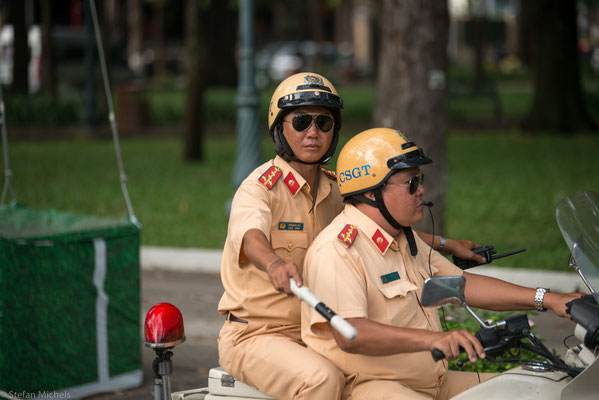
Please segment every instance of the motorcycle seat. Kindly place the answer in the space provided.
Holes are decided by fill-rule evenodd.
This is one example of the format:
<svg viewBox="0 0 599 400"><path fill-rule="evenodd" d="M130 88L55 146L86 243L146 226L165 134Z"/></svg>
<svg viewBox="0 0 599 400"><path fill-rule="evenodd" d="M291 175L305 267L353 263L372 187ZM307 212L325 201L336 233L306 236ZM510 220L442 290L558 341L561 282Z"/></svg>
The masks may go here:
<svg viewBox="0 0 599 400"><path fill-rule="evenodd" d="M225 371L222 367L209 369L208 387L195 389L172 393L171 399L174 400L276 400L264 394L254 387L236 379Z"/></svg>

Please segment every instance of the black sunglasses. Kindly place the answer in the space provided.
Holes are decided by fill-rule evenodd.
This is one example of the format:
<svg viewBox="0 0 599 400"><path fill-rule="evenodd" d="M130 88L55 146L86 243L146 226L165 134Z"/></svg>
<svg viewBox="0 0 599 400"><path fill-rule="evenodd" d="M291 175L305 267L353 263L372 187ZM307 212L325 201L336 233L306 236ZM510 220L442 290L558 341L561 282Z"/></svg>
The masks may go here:
<svg viewBox="0 0 599 400"><path fill-rule="evenodd" d="M420 185L424 183L424 176L423 174L419 174L410 179L407 183L386 183L386 185L388 185L395 186L393 185L402 186L409 186L409 192L411 195L415 193L419 186Z"/></svg>
<svg viewBox="0 0 599 400"><path fill-rule="evenodd" d="M316 126L321 132L326 133L330 131L333 128L334 122L333 118L331 116L322 114L297 114L293 116L292 121L284 121L287 122L291 122L293 129L299 132L303 132L307 130L312 124L314 122Z"/></svg>

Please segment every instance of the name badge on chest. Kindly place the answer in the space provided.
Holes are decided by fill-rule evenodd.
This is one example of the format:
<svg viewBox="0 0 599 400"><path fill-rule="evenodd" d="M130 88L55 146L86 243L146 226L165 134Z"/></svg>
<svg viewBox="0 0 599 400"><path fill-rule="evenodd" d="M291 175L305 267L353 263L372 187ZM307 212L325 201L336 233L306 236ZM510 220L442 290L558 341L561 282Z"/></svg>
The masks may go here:
<svg viewBox="0 0 599 400"><path fill-rule="evenodd" d="M385 284L400 279L400 276L398 272L396 271L391 273L383 275L380 276L381 279L383 284Z"/></svg>
<svg viewBox="0 0 599 400"><path fill-rule="evenodd" d="M278 229L281 230L298 231L302 231L304 226L304 223L290 222L279 222Z"/></svg>

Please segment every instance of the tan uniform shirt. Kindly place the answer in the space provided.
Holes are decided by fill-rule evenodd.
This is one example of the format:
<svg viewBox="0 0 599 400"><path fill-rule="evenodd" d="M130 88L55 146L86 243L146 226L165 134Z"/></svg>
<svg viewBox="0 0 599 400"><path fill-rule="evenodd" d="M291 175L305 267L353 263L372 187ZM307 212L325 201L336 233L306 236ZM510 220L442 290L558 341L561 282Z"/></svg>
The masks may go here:
<svg viewBox="0 0 599 400"><path fill-rule="evenodd" d="M304 271L305 284L328 306L343 318L366 318L384 324L400 327L442 331L436 308L423 308L419 301L425 279L430 277L428 258L430 248L418 236L414 235L419 250L416 257L411 256L406 238L402 233L395 239L354 206L346 205L345 209L315 240L306 256ZM447 362L434 362L429 352L408 353L379 357L345 353L338 347L322 317L307 305L302 305L302 339L308 346L329 359L349 377L354 377L354 384L370 380L384 379L397 380L414 389L431 389L439 386L447 369ZM430 270L434 276L462 275L462 271L447 260L438 252L432 250Z"/></svg>
<svg viewBox="0 0 599 400"><path fill-rule="evenodd" d="M284 260L295 262L299 268L301 273L305 254L309 245L321 230L325 228L343 207L335 179L320 170L316 203L311 212L313 200L309 186L299 173L279 156L256 169L242 182L233 199L226 241L224 248L221 269L221 277L225 290L218 306L219 312L225 314L230 310L236 317L275 324L300 326L300 306L297 297L290 298L274 289L266 273L253 266L243 252L242 243L244 234L251 229L259 229L268 238L276 254Z"/></svg>

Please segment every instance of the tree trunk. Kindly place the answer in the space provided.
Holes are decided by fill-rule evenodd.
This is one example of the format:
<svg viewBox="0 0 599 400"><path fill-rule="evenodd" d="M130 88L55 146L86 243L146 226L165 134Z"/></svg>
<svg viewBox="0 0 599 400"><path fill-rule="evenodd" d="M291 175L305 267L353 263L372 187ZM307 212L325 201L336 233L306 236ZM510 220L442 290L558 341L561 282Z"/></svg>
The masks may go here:
<svg viewBox="0 0 599 400"><path fill-rule="evenodd" d="M14 32L13 39L13 80L10 88L13 93L24 94L28 94L29 90L28 75L28 67L30 57L28 43L28 30L25 21L25 13L26 1L14 1L9 3L9 15L8 19L10 24L12 24Z"/></svg>
<svg viewBox="0 0 599 400"><path fill-rule="evenodd" d="M154 1L154 13L153 17L154 21L153 31L154 41L154 50L155 58L153 74L155 78L162 79L166 76L166 63L165 40L164 12L165 5L164 0Z"/></svg>
<svg viewBox="0 0 599 400"><path fill-rule="evenodd" d="M523 129L528 132L545 131L571 132L596 129L596 125L587 111L582 89L577 42L576 11L576 2L557 0L526 0L527 6L534 8L528 14L531 18L520 22L530 25L531 33L531 62L534 90L532 105L522 124Z"/></svg>
<svg viewBox="0 0 599 400"><path fill-rule="evenodd" d="M313 58L307 60L307 62L303 67L304 70L311 71L322 71L322 55L323 47L322 49L323 41L323 12L322 8L324 4L323 0L310 0L308 3L308 11L309 31L310 33L309 38L317 44L318 49Z"/></svg>
<svg viewBox="0 0 599 400"><path fill-rule="evenodd" d="M472 22L473 26L474 46L474 87L475 91L482 91L486 81L484 65L484 60L486 25L486 16L482 15L473 18Z"/></svg>
<svg viewBox="0 0 599 400"><path fill-rule="evenodd" d="M237 20L238 15L234 7L231 6L230 2L219 0L212 0L200 10L200 39L205 53L211 56L204 59L206 66L204 70L206 74L204 80L211 86L235 86L237 82L237 75L235 55L235 50L237 43Z"/></svg>
<svg viewBox="0 0 599 400"><path fill-rule="evenodd" d="M381 42L378 72L376 106L374 115L375 125L392 128L402 131L414 140L435 163L423 168L423 172L427 175L425 200L434 202L435 206L433 210L436 234L443 231L443 216L448 178L446 150L447 123L446 112L446 80L448 31L449 23L447 1L426 2L403 0L383 0L381 14ZM419 228L431 232L431 221L426 217Z"/></svg>
<svg viewBox="0 0 599 400"><path fill-rule="evenodd" d="M532 58L531 54L533 50L533 44L532 42L534 22L535 7L532 1L520 1L517 14L517 33L518 37L517 42L517 55L521 62L528 67L530 67L532 62L531 58Z"/></svg>
<svg viewBox="0 0 599 400"><path fill-rule="evenodd" d="M199 10L199 2L195 0L186 0L186 23L185 28L186 56L187 60L186 67L187 83L188 81L185 111L184 149L183 156L186 161L203 161L203 95L204 91L203 72L203 56L202 41L200 38L200 29L198 21L200 15Z"/></svg>
<svg viewBox="0 0 599 400"><path fill-rule="evenodd" d="M127 5L127 26L128 30L127 37L127 59L128 65L137 76L142 76L144 67L142 59L143 27L143 16L141 0L128 0Z"/></svg>
<svg viewBox="0 0 599 400"><path fill-rule="evenodd" d="M51 0L43 0L41 3L42 25L42 89L45 94L52 98L56 98L56 69L54 57L53 40L52 34L53 30L52 13Z"/></svg>

